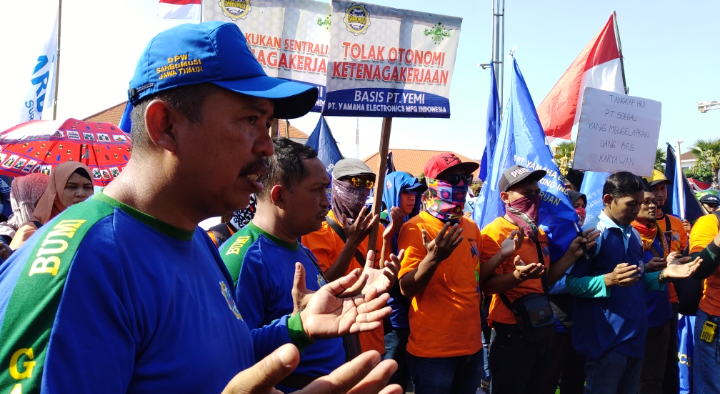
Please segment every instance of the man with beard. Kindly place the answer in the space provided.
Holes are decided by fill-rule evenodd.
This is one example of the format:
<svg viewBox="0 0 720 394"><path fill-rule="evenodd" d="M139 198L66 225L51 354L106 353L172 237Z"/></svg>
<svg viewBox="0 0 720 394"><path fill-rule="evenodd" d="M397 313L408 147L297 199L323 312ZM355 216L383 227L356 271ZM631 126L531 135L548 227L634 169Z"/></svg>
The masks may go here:
<svg viewBox="0 0 720 394"><path fill-rule="evenodd" d="M180 25L156 35L140 55L128 95L132 107L132 156L123 171L108 187L85 202L70 207L36 232L0 269L0 358L6 372L0 375L0 392L147 393L249 392L266 393L296 367L301 356L293 343L302 344L302 340L346 334L380 326L385 296L365 303L373 296L344 298L337 297L358 278L348 277L324 287L310 297L304 310L265 330L249 330L237 308L230 277L214 245L198 224L207 218L226 214L249 204L249 195L263 190L257 179L267 171L263 159L274 153L268 130L274 117L297 118L312 109L317 97L316 88L267 76L251 52L240 29L233 23L208 22ZM366 376L359 390L377 392L394 371L393 361L385 361L374 368L381 356L370 351L302 392L345 392Z"/></svg>
<svg viewBox="0 0 720 394"><path fill-rule="evenodd" d="M671 328L672 310L668 292L669 285L660 291L651 291L646 293L647 317L647 327L645 353L640 376L639 394L654 394L662 392L666 361L668 360L667 351L669 340L672 335ZM632 223L632 227L637 231L641 239L646 273L658 271L666 267L669 250L667 242L657 223L656 216L657 209L655 196L650 190L648 186L644 192L644 197L640 205L637 217ZM674 259L671 255L670 259Z"/></svg>
<svg viewBox="0 0 720 394"><path fill-rule="evenodd" d="M302 305L294 305L292 289L317 291L327 283L311 252L297 241L300 237L319 229L324 221L329 205L325 192L329 179L323 165L312 148L286 139L278 139L274 141L275 154L269 158L267 174L261 178L263 189L258 195L258 209L254 218L223 245L220 252L236 287L236 299L244 301L237 305L243 319L251 329L266 329L282 322L283 317L306 307ZM279 389L285 392L303 388L315 379L329 373L344 363L346 359L342 337L307 342L298 368L280 383ZM383 271L366 266L364 272L369 282L363 293L374 287L379 293L386 292L395 282L400 261L393 255L394 262L387 262Z"/></svg>
<svg viewBox="0 0 720 394"><path fill-rule="evenodd" d="M608 393L637 394L645 349L647 322L646 291L657 291L663 289L668 279L687 277L695 271L702 260L698 259L688 264L676 264L690 259L683 258L656 272L646 273L643 258L643 247L641 237L631 224L637 216L644 197L644 186L639 178L628 172L618 172L608 177L603 188L603 198L604 210L584 227L600 230L596 246L590 248L591 259L582 258L576 262L566 280L569 293L576 297L573 321L573 347L586 358L586 394Z"/></svg>
<svg viewBox="0 0 720 394"><path fill-rule="evenodd" d="M656 208L656 224L665 237L670 252L683 253L688 246L689 241L690 223L668 213L664 213L663 209L667 198L667 187L668 181L663 172L654 169L652 176L644 178L648 183L655 198ZM678 342L678 335L670 335L667 348L667 360L663 382L663 394L674 394L679 391ZM670 333L677 333L678 311L678 297L672 282L667 285L672 311L672 317L670 321Z"/></svg>
<svg viewBox="0 0 720 394"><path fill-rule="evenodd" d="M593 246L597 234L585 231L582 237L576 237L564 255L551 264L549 238L542 229L538 227L540 205L542 200L539 182L547 173L543 170L532 171L520 165L515 165L504 172L499 182L500 196L506 207L505 215L497 218L481 231L482 243L481 261L485 261L500 250L502 242L516 230L525 236L520 248L497 264L483 263L483 269L492 272L482 286L486 294L493 294L488 320L495 333L491 346L489 361L492 375L491 393L512 393L545 392L548 385L554 391L558 380L547 382L545 370L551 358L558 356L547 349L551 336L532 341L524 334L514 313L514 302L524 296L535 294L543 295L550 314L547 288L563 277L568 269L583 252L580 246L581 242L589 242L588 246Z"/></svg>
<svg viewBox="0 0 720 394"><path fill-rule="evenodd" d="M379 222L379 215L368 215L365 202L374 185L376 174L361 160L349 158L338 161L334 166L331 181L331 209L320 229L302 237L301 242L312 251L326 278L331 281L348 274L356 269L365 267L367 252L380 253L384 239L390 244L393 235L398 231L402 223L393 222L386 230ZM363 333L359 335L360 344L363 351L375 350L384 355L384 346L383 331L382 327L374 332ZM377 237L377 244L372 248L368 247L368 236L372 227L379 225L379 232L384 237Z"/></svg>

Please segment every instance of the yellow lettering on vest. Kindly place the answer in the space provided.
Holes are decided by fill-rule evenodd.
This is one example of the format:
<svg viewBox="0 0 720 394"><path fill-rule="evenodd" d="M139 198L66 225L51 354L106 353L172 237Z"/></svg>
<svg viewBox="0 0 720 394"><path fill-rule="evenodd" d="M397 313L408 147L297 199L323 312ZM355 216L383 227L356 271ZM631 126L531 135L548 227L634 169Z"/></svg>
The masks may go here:
<svg viewBox="0 0 720 394"><path fill-rule="evenodd" d="M241 250L244 245L250 238L249 236L241 236L236 239L230 247L226 253L226 255L235 254L239 254Z"/></svg>
<svg viewBox="0 0 720 394"><path fill-rule="evenodd" d="M32 376L32 371L36 363L35 361L28 361L23 362L24 372L20 372L17 367L18 361L21 355L25 355L31 360L34 358L33 352L32 348L22 348L15 352L11 358L9 371L11 376L15 379L18 380L29 378ZM14 388L17 389L17 386Z"/></svg>
<svg viewBox="0 0 720 394"><path fill-rule="evenodd" d="M33 262L29 272L29 276L33 276L35 274L46 274L50 273L54 276L57 275L61 261L57 256L50 256L49 258L39 257Z"/></svg>
<svg viewBox="0 0 720 394"><path fill-rule="evenodd" d="M44 255L53 254L58 254L63 252L67 249L68 245L67 241L59 239L48 239L46 238L43 242L40 249L38 251L37 256L39 257ZM50 245L59 245L58 247L52 248L44 248Z"/></svg>
<svg viewBox="0 0 720 394"><path fill-rule="evenodd" d="M15 385L11 393L9 394L22 394L22 385L19 383Z"/></svg>
<svg viewBox="0 0 720 394"><path fill-rule="evenodd" d="M61 220L57 225L53 227L52 231L48 234L46 238L49 238L55 236L64 236L68 238L72 238L75 232L86 220Z"/></svg>

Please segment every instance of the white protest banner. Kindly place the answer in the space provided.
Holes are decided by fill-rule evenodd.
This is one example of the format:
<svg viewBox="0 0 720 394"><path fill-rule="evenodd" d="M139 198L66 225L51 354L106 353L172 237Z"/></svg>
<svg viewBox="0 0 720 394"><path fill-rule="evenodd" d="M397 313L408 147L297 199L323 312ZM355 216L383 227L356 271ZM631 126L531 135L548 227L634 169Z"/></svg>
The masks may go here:
<svg viewBox="0 0 720 394"><path fill-rule="evenodd" d="M332 31L330 47L330 65L328 69L327 92L324 115L395 117L427 117L450 118L449 94L459 38L462 18L451 17L342 0L332 0Z"/></svg>
<svg viewBox="0 0 720 394"><path fill-rule="evenodd" d="M252 52L263 67L266 73L270 76L301 82L318 87L319 96L313 111L320 112L325 99L325 84L328 65L328 50L330 38L330 4L311 0L203 0L203 21L232 21L238 26L245 36Z"/></svg>
<svg viewBox="0 0 720 394"><path fill-rule="evenodd" d="M661 121L661 102L588 87L584 93L574 157L573 168L578 169L612 173L620 171L628 171L640 176L651 176L654 165Z"/></svg>

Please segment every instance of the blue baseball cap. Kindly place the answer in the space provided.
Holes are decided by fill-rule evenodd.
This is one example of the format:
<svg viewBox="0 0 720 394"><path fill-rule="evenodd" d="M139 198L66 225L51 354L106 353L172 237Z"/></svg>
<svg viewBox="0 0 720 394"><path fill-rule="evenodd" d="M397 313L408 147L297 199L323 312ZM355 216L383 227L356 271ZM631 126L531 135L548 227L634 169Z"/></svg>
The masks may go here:
<svg viewBox="0 0 720 394"><path fill-rule="evenodd" d="M268 76L251 52L244 35L236 25L232 23L214 21L197 24L183 24L160 33L150 41L139 60L128 93L129 102L135 106L143 98L171 88L208 82L240 94L273 100L275 107L274 118L291 119L302 116L309 112L315 104L318 93L317 88L305 84Z"/></svg>

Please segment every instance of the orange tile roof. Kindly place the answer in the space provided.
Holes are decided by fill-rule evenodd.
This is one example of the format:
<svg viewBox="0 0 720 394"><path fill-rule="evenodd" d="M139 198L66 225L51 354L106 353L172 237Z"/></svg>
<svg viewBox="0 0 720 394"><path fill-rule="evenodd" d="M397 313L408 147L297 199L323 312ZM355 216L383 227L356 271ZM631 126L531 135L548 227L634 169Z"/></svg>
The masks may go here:
<svg viewBox="0 0 720 394"><path fill-rule="evenodd" d="M127 101L104 110L83 119L84 121L95 122L106 122L117 126L119 124L125 109Z"/></svg>
<svg viewBox="0 0 720 394"><path fill-rule="evenodd" d="M106 122L115 125L119 124L125 109L127 102L124 102L104 110L83 119L83 120L93 122ZM289 138L307 139L309 136L292 125L290 123L290 133ZM279 137L286 137L286 131L287 128L285 120L279 120Z"/></svg>
<svg viewBox="0 0 720 394"><path fill-rule="evenodd" d="M398 149L389 149L393 154L393 160L396 170L407 172L417 177L422 173L425 165L432 156L445 152L446 151L426 150ZM374 171L377 169L379 154L376 153L362 160ZM455 153L463 162L472 161L479 162L462 155ZM477 180L479 173L477 169L473 174Z"/></svg>
<svg viewBox="0 0 720 394"><path fill-rule="evenodd" d="M692 160L696 159L692 151L688 151L686 152L681 154L680 159L681 160Z"/></svg>
<svg viewBox="0 0 720 394"><path fill-rule="evenodd" d="M290 133L289 138L309 139L309 135L306 134L295 127L290 123ZM289 136L286 136L286 131L287 127L286 125L286 121L282 119L278 121L279 129L278 133L278 137L284 138Z"/></svg>

